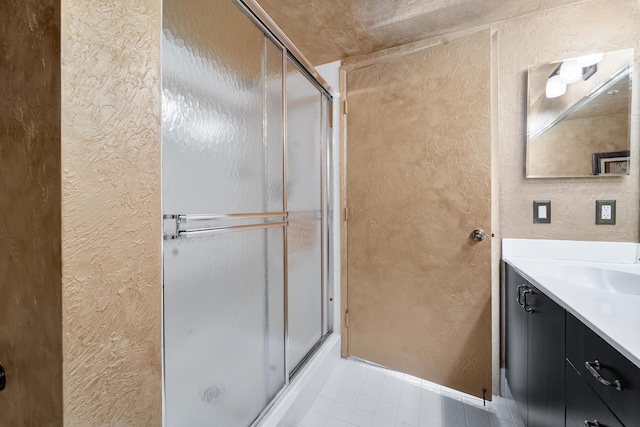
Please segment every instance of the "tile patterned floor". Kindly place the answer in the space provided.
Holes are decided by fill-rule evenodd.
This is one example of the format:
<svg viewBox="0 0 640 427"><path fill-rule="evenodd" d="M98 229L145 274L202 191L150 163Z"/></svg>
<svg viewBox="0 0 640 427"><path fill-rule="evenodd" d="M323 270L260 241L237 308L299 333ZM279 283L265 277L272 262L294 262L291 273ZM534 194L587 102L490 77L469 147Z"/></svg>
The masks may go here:
<svg viewBox="0 0 640 427"><path fill-rule="evenodd" d="M493 396L493 401L484 406L482 400L412 376L353 360L342 359L320 394L302 422L301 427L524 427L513 401L497 396Z"/></svg>

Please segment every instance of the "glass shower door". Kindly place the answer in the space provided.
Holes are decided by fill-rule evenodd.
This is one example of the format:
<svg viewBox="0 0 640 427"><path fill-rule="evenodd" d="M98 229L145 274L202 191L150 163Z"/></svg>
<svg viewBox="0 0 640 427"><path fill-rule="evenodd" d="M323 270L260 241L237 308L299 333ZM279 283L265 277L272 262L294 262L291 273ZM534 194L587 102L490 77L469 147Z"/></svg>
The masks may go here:
<svg viewBox="0 0 640 427"><path fill-rule="evenodd" d="M165 0L163 6L162 77L163 131L163 211L165 215L164 268L164 307L166 420L168 426L249 426L285 384L285 280L284 237L285 231L283 153L283 51L269 39L230 1L203 2L199 1Z"/></svg>
<svg viewBox="0 0 640 427"><path fill-rule="evenodd" d="M329 96L271 35L267 36L234 1L163 0L162 67L162 156L164 235L164 352L165 414L167 426L250 426L286 385L330 328L326 276L327 266L326 179L327 124Z"/></svg>
<svg viewBox="0 0 640 427"><path fill-rule="evenodd" d="M288 191L287 204L289 224L287 234L288 256L288 329L289 346L288 359L289 374L294 373L299 364L320 339L322 335L322 285L323 281L322 256L323 247L322 236L322 175L321 168L323 144L323 95L293 61L288 57L286 78Z"/></svg>

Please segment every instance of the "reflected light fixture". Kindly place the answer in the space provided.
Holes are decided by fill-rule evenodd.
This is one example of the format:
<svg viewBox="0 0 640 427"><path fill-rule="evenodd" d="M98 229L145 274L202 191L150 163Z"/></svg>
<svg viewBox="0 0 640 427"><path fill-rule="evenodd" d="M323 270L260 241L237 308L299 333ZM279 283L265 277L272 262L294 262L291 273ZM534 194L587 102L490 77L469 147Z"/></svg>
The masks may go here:
<svg viewBox="0 0 640 427"><path fill-rule="evenodd" d="M577 59L571 59L563 62L560 68L559 74L561 83L568 84L574 83L578 81L582 78L582 67L578 63Z"/></svg>
<svg viewBox="0 0 640 427"><path fill-rule="evenodd" d="M596 64L600 62L604 58L604 54L602 53L594 53L596 54L592 54L586 55L576 58L576 60L579 66L583 68L591 66Z"/></svg>
<svg viewBox="0 0 640 427"><path fill-rule="evenodd" d="M561 82L561 78L559 74L555 74L548 78L546 86L545 93L547 98L555 98L563 95L566 93L567 85Z"/></svg>

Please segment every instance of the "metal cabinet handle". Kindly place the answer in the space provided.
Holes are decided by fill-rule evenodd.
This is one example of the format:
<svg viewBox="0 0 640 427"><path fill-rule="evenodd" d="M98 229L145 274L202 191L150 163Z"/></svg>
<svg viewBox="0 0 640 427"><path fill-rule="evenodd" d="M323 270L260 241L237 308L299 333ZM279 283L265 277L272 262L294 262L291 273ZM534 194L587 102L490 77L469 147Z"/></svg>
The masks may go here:
<svg viewBox="0 0 640 427"><path fill-rule="evenodd" d="M615 390L622 391L622 387L621 382L617 379L611 382L604 378L598 371L601 367L600 361L596 360L592 362L585 362L585 366L591 375L595 378L602 384L606 386L615 387Z"/></svg>
<svg viewBox="0 0 640 427"><path fill-rule="evenodd" d="M517 301L520 306L524 307L521 301L521 288L526 288L526 284L522 284L517 287L517 291L518 295L517 297Z"/></svg>
<svg viewBox="0 0 640 427"><path fill-rule="evenodd" d="M600 424L597 420L593 420L591 421L585 420L584 422L586 427L599 427L600 425Z"/></svg>
<svg viewBox="0 0 640 427"><path fill-rule="evenodd" d="M523 293L523 303L522 307L528 312L532 312L533 311L531 307L528 306L527 301L527 297L526 299L527 294L531 294L534 292L530 289L526 289Z"/></svg>

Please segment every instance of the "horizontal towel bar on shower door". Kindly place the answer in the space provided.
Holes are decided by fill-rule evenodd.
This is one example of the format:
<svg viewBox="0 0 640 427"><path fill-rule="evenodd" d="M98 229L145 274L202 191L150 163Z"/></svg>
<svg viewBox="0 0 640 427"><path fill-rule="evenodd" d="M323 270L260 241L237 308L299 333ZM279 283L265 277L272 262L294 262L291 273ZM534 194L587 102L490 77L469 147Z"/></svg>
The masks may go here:
<svg viewBox="0 0 640 427"><path fill-rule="evenodd" d="M178 223L184 223L196 221L228 220L262 219L263 218L283 218L287 216L287 212L274 212L272 213L253 213L231 214L217 214L213 215L203 214L192 214L184 215L186 214L174 215L166 215L164 219L173 219L175 218Z"/></svg>
<svg viewBox="0 0 640 427"><path fill-rule="evenodd" d="M280 227L284 227L287 225L287 221L281 221L277 222L270 222L258 224L229 226L223 227L216 227L196 229L186 230L179 230L176 234L164 236L165 240L169 240L193 237L197 237L218 234L243 231L248 231Z"/></svg>

